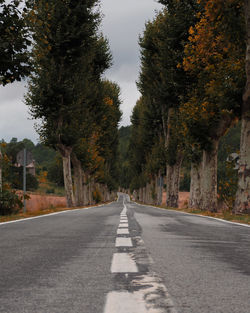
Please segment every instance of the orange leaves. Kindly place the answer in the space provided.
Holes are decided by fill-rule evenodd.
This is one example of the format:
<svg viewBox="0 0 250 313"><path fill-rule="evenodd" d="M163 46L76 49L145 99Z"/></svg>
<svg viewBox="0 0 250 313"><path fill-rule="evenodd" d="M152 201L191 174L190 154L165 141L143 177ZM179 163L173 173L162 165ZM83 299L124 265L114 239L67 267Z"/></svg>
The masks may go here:
<svg viewBox="0 0 250 313"><path fill-rule="evenodd" d="M185 48L185 56L183 60L183 68L196 78L197 83L190 96L188 103L184 104L182 110L185 114L195 121L202 120L206 121L212 125L214 120L221 118L223 114L223 110L232 111L237 104L233 104L233 98L237 93L241 94L242 82L244 79L244 41L242 37L241 19L243 19L243 12L237 10L243 6L243 0L206 0L198 0L196 1L204 6L204 10L197 15L199 19L197 23L189 29L189 41ZM230 27L235 31L234 36L231 36ZM234 22L230 21L232 17L236 20Z"/></svg>
<svg viewBox="0 0 250 313"><path fill-rule="evenodd" d="M113 100L109 97L105 97L107 98L104 98L104 103L110 106L114 105L113 104Z"/></svg>

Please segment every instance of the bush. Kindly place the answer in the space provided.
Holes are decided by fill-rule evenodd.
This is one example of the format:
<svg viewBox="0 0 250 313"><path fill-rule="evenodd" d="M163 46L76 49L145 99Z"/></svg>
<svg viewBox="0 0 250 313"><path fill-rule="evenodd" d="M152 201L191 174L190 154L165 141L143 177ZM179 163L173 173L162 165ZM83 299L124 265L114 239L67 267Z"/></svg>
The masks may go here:
<svg viewBox="0 0 250 313"><path fill-rule="evenodd" d="M10 215L18 212L23 206L22 200L21 199L14 191L6 189L0 191L0 215Z"/></svg>
<svg viewBox="0 0 250 313"><path fill-rule="evenodd" d="M46 193L49 194L54 194L55 193L55 189L53 188L48 188L47 190L46 188Z"/></svg>
<svg viewBox="0 0 250 313"><path fill-rule="evenodd" d="M19 168L13 166L10 170L9 173L10 174L6 176L7 180L11 185L11 187L15 189L22 190L23 188L23 167L19 167ZM35 191L38 187L39 184L37 178L33 175L27 172L26 175L26 190L31 191Z"/></svg>

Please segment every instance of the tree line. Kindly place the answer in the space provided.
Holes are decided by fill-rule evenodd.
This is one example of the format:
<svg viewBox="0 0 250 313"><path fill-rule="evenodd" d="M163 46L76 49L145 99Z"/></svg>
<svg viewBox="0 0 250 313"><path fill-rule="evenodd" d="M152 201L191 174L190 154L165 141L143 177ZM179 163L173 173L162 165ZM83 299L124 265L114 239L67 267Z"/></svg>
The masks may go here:
<svg viewBox="0 0 250 313"><path fill-rule="evenodd" d="M22 1L14 0L12 1L1 1L1 30L4 35L0 50L1 65L0 74L1 85L5 85L28 76L28 91L25 97L25 101L33 118L39 120L37 130L43 143L55 149L62 157L65 191L69 207L93 202L93 194L97 189L97 185L105 200L110 199L112 191L117 189L116 179L118 168L118 124L121 118L120 103L120 89L117 84L103 78L103 74L112 65L112 58L107 40L100 31L101 14L97 0L72 0L68 1L58 0L49 1L43 0L30 0Z"/></svg>
<svg viewBox="0 0 250 313"><path fill-rule="evenodd" d="M216 212L218 208L217 156L220 139L237 123L241 121L241 141L237 191L234 203L234 211L238 213L250 213L250 132L249 75L250 1L236 0L223 1L219 0L158 0L164 7L153 20L146 23L145 31L139 40L141 51L141 69L137 84L141 95L132 113L132 125L129 155L131 172L135 174L131 179L130 189L134 191L137 198L145 202L160 203L162 195L163 176L165 176L167 198L166 205L172 207L178 207L179 188L181 167L188 161L191 165L191 178L189 207ZM227 184L236 183L229 179Z"/></svg>

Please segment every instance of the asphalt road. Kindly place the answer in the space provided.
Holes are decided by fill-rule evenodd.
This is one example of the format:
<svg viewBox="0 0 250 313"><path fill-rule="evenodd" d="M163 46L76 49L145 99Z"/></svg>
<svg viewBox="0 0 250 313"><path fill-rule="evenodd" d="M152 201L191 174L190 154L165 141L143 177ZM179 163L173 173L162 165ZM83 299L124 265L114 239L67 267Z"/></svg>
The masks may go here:
<svg viewBox="0 0 250 313"><path fill-rule="evenodd" d="M197 216L140 205L130 202L126 196L120 195L118 201L104 206L67 212L8 224L0 224L0 313L7 313L79 313L168 313L250 313L250 228L231 224Z"/></svg>

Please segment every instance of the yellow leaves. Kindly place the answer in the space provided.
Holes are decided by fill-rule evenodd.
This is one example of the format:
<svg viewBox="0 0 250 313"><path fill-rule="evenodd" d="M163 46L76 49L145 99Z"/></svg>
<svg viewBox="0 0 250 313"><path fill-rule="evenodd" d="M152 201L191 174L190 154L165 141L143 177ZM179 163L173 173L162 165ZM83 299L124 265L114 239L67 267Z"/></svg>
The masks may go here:
<svg viewBox="0 0 250 313"><path fill-rule="evenodd" d="M114 105L113 104L113 100L109 97L105 97L107 98L104 98L104 103L110 106Z"/></svg>
<svg viewBox="0 0 250 313"><path fill-rule="evenodd" d="M189 30L189 34L192 35L195 33L195 32L192 26L191 26ZM191 36L190 38L192 38Z"/></svg>

